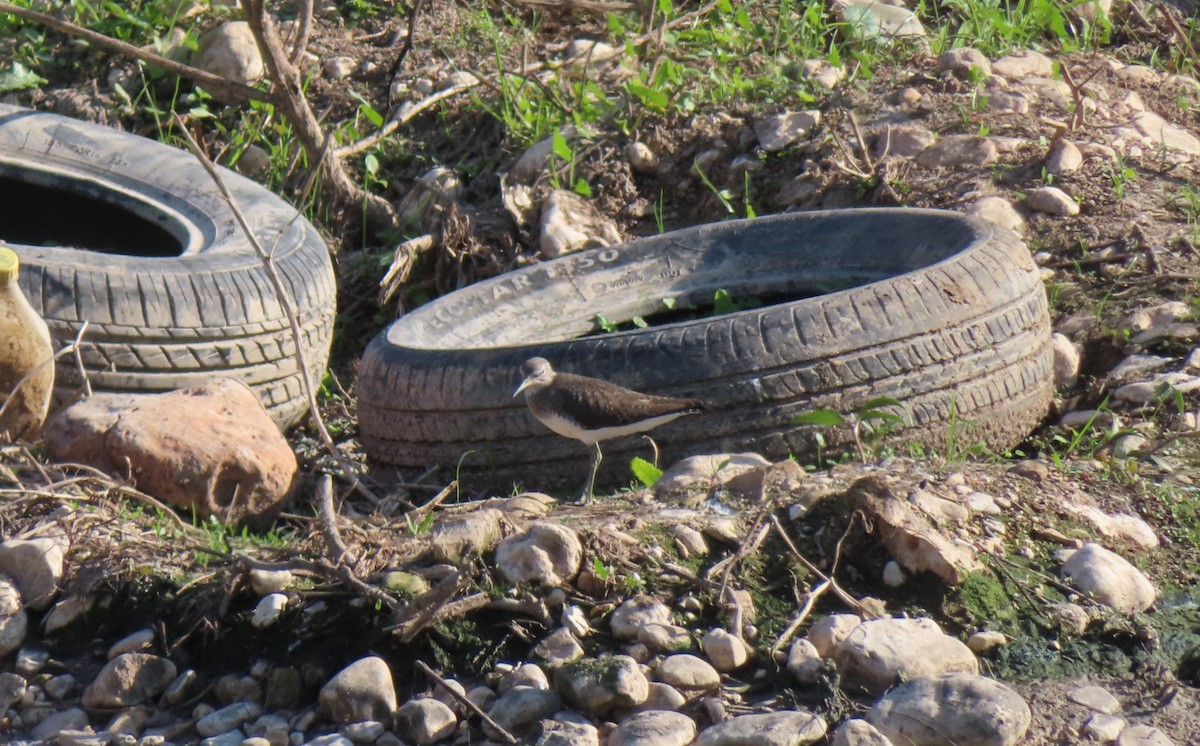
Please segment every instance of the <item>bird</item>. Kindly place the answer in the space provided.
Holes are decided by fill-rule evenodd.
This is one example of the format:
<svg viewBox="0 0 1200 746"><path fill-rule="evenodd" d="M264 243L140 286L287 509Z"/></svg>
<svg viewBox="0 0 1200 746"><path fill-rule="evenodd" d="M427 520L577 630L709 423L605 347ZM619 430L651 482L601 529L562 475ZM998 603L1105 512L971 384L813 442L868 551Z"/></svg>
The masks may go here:
<svg viewBox="0 0 1200 746"><path fill-rule="evenodd" d="M556 372L549 361L541 357L532 357L522 365L523 380L514 393L514 398L524 392L526 404L535 418L555 433L581 442L596 449L593 464L579 503L586 504L592 499L595 478L603 456L600 441L647 431L681 417L706 411L710 404L701 400L658 396L641 393L600 379L568 373Z"/></svg>

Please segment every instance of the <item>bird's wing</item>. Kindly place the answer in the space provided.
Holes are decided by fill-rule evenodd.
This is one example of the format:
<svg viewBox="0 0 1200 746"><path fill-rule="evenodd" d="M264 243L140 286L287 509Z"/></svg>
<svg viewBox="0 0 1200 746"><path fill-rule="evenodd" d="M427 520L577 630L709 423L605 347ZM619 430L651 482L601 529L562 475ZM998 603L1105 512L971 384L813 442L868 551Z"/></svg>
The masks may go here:
<svg viewBox="0 0 1200 746"><path fill-rule="evenodd" d="M619 427L667 414L698 411L697 402L688 400L642 394L598 379L582 379L582 385L577 385L582 378L560 373L559 377L567 377L566 385L555 386L545 392L555 397L553 405L558 411L567 413L585 429L592 430L609 427Z"/></svg>

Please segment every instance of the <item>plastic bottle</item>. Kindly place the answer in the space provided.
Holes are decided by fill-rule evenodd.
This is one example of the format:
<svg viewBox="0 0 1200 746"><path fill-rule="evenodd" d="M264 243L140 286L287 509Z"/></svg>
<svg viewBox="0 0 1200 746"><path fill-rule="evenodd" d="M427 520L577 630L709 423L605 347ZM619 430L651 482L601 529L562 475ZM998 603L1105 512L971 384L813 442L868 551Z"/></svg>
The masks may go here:
<svg viewBox="0 0 1200 746"><path fill-rule="evenodd" d="M39 433L48 413L54 382L53 346L46 323L33 309L23 294L17 281L19 262L16 253L0 244L0 408L0 442L11 442L19 438L32 438Z"/></svg>

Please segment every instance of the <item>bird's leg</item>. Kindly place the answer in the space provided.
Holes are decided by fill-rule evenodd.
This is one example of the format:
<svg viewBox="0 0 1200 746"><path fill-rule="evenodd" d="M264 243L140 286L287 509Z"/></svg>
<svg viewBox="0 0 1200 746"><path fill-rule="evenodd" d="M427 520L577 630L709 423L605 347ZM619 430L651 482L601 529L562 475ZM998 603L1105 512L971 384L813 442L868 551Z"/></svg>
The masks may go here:
<svg viewBox="0 0 1200 746"><path fill-rule="evenodd" d="M659 458L660 458L658 446L651 436L647 434L643 434L643 438L649 443L653 451L653 458L652 463L657 469L659 466Z"/></svg>
<svg viewBox="0 0 1200 746"><path fill-rule="evenodd" d="M602 457L602 453L598 442L594 444L596 453L588 480L579 501L579 505L585 505L591 502L593 494L594 483Z"/></svg>

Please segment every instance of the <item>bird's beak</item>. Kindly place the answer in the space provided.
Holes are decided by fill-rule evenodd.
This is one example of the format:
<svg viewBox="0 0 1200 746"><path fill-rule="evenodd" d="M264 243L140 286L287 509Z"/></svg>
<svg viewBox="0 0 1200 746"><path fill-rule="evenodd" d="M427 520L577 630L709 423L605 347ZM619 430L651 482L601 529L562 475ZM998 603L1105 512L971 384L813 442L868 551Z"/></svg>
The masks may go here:
<svg viewBox="0 0 1200 746"><path fill-rule="evenodd" d="M531 382L532 378L530 377L526 377L514 392L513 397L514 398L520 394Z"/></svg>

